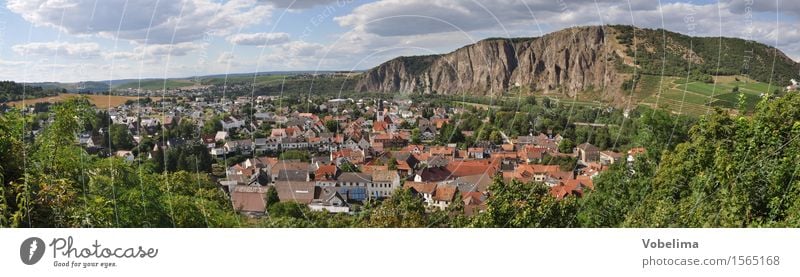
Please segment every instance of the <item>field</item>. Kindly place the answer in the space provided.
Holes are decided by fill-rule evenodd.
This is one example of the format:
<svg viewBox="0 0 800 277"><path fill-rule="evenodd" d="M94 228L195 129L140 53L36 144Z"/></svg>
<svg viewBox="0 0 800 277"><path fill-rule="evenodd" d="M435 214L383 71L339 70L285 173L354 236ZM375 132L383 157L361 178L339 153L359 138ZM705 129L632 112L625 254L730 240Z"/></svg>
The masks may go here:
<svg viewBox="0 0 800 277"><path fill-rule="evenodd" d="M187 79L167 79L165 84L164 80L160 79L152 79L146 80L129 82L117 85L112 88L119 90L126 89L133 89L140 88L146 90L158 90L166 88L167 89L171 89L184 88L199 85L199 84L191 80Z"/></svg>
<svg viewBox="0 0 800 277"><path fill-rule="evenodd" d="M136 97L128 96L84 95L88 97L91 103L99 108L106 108L119 106L130 100L136 100ZM63 101L72 97L82 96L78 94L59 94L59 96L30 99L24 101L26 105L32 105L36 103L43 103L45 102L54 103ZM15 101L13 102L9 102L8 105L17 107L21 107L23 103L22 101ZM154 100L159 100L161 97L150 97Z"/></svg>
<svg viewBox="0 0 800 277"><path fill-rule="evenodd" d="M665 108L677 113L693 115L701 115L713 110L713 106L730 109L738 109L739 93L745 94L745 104L748 110L752 110L761 99L761 94L775 90L776 86L751 80L741 76L722 76L714 78L716 83L707 83L692 81L686 83L686 78L676 77L663 77L663 86L653 85L651 80L648 85L636 93L641 96L639 103L647 106ZM650 76L651 79L661 77ZM738 92L733 91L738 86Z"/></svg>

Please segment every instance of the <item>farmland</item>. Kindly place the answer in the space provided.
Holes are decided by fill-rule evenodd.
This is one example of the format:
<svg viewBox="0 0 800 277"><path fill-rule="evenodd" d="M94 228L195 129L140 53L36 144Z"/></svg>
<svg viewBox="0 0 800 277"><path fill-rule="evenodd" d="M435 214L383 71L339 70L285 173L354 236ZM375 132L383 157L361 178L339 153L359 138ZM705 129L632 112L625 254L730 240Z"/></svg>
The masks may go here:
<svg viewBox="0 0 800 277"><path fill-rule="evenodd" d="M145 80L129 82L117 85L112 88L119 90L126 89L134 89L153 90L170 89L174 89L185 88L194 86L198 84L190 79L167 79L166 82L162 79L148 79L150 80Z"/></svg>
<svg viewBox="0 0 800 277"><path fill-rule="evenodd" d="M655 107L666 108L676 113L695 115L701 115L711 111L715 107L734 109L738 108L739 94L744 94L745 105L748 110L752 110L761 98L762 93L773 92L777 86L755 81L742 76L723 76L714 78L715 83L706 83L694 81L686 82L686 78L674 77L663 77L661 86L649 84L645 87L640 87L637 93L640 98L639 104ZM648 76L654 78L659 77Z"/></svg>
<svg viewBox="0 0 800 277"><path fill-rule="evenodd" d="M29 99L25 100L25 105L32 105L36 103L55 103L63 101L72 97L87 96L92 104L99 108L117 107L129 100L136 100L138 97L126 96L90 95L72 94L59 94L58 96ZM21 107L24 101L7 102L10 106ZM154 100L161 99L158 97L150 97Z"/></svg>

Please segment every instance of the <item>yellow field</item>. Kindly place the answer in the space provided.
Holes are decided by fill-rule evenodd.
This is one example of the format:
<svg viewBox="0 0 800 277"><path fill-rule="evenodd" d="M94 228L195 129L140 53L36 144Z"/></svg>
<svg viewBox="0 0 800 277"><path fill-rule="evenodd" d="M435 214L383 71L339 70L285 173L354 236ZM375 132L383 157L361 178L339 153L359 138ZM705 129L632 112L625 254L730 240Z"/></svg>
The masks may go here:
<svg viewBox="0 0 800 277"><path fill-rule="evenodd" d="M92 104L99 108L103 108L116 107L122 105L129 100L136 100L136 97L128 96L84 95L83 96L87 96ZM32 105L36 103L41 103L45 102L52 103L63 101L72 97L82 96L80 94L59 94L58 96L29 99L24 101L25 105ZM8 102L8 105L18 107L22 107L23 101L12 101L14 102ZM160 97L151 97L154 101L160 100Z"/></svg>

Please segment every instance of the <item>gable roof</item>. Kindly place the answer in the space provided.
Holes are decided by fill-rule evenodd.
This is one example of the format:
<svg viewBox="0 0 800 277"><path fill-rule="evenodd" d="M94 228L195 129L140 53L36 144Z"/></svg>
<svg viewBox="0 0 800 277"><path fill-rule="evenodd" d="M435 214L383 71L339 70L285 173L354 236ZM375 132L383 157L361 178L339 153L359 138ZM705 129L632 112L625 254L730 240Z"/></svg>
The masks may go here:
<svg viewBox="0 0 800 277"><path fill-rule="evenodd" d="M299 203L306 204L311 203L314 198L315 192L315 186L314 182L286 181L277 181L275 185L280 201L285 202L293 201Z"/></svg>
<svg viewBox="0 0 800 277"><path fill-rule="evenodd" d="M234 210L241 212L249 212L264 213L266 209L266 203L264 196L266 190L259 188L255 188L244 186L236 186L231 194L231 200Z"/></svg>
<svg viewBox="0 0 800 277"><path fill-rule="evenodd" d="M414 189L416 192L426 194L433 194L436 188L436 183L430 182L418 182L408 181L403 184L403 188L405 188Z"/></svg>
<svg viewBox="0 0 800 277"><path fill-rule="evenodd" d="M368 182L372 182L372 177L370 174L351 172L343 172L345 173L341 173L337 179L338 181L343 182L359 183Z"/></svg>
<svg viewBox="0 0 800 277"><path fill-rule="evenodd" d="M330 180L335 180L339 171L338 172L338 168L334 165L322 165L316 170L315 175L315 180L319 181Z"/></svg>
<svg viewBox="0 0 800 277"><path fill-rule="evenodd" d="M389 170L375 170L371 172L372 174L372 180L375 182L391 182L395 180L395 179L399 177L397 171Z"/></svg>
<svg viewBox="0 0 800 277"><path fill-rule="evenodd" d="M599 148L589 143L583 143L579 145L578 144L577 148L587 152L594 152L599 151Z"/></svg>
<svg viewBox="0 0 800 277"><path fill-rule="evenodd" d="M457 190L456 186L448 185L440 185L438 186L437 186L434 194L433 199L439 201L444 201L451 202L454 200Z"/></svg>

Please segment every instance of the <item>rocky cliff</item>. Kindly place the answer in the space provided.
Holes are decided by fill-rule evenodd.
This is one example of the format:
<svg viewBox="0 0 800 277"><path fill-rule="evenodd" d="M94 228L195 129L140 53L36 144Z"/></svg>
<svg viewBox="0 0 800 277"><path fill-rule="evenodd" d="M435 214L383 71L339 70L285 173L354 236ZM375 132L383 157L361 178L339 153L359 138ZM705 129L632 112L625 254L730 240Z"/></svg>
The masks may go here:
<svg viewBox="0 0 800 277"><path fill-rule="evenodd" d="M609 27L574 27L537 38L509 39L487 39L443 55L396 58L365 72L355 87L359 91L392 92L414 92L447 94L462 93L487 94L500 93L516 86L527 87L533 90L554 91L562 91L569 94L590 88L618 87L622 81L616 78L617 73L614 66L615 52L619 52L619 44L608 40L615 40L610 34L614 31Z"/></svg>
<svg viewBox="0 0 800 277"><path fill-rule="evenodd" d="M576 27L562 30L537 38L487 39L442 55L403 57L393 59L363 73L354 88L363 92L387 92L496 95L517 87L531 91L547 93L561 93L571 96L581 92L593 90L604 100L616 101L629 93L632 86L639 92L634 75L678 76L684 78L688 75L691 80L709 82L712 75L744 75L765 83L786 84L800 72L800 65L772 46L736 38L693 37L660 29L646 29L621 25Z"/></svg>

